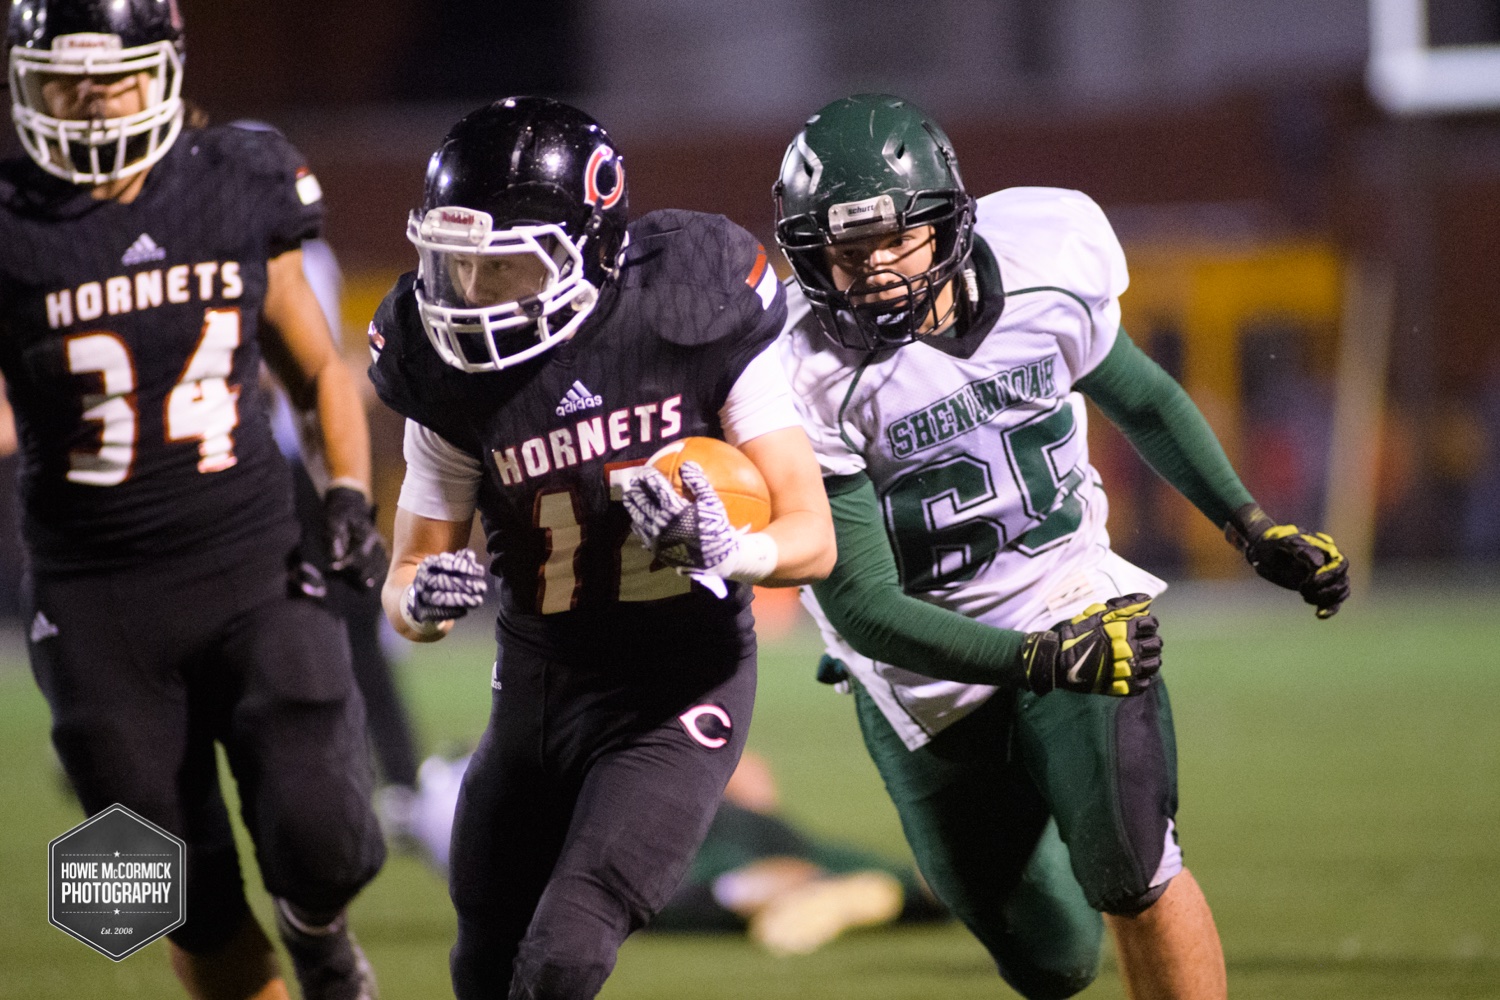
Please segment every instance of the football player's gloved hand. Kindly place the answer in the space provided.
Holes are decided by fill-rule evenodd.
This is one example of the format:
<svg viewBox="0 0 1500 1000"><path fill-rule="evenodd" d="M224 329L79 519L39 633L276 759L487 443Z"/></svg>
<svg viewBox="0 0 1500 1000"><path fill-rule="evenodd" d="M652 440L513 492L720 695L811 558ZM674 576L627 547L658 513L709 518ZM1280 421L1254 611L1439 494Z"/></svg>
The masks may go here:
<svg viewBox="0 0 1500 1000"><path fill-rule="evenodd" d="M633 531L647 549L663 563L690 575L700 574L754 583L767 578L775 568L779 554L774 539L762 532L742 534L733 527L721 501L704 471L695 461L684 462L678 471L693 500L682 498L658 469L648 467L634 477L624 491L623 499L632 521Z"/></svg>
<svg viewBox="0 0 1500 1000"><path fill-rule="evenodd" d="M1244 553L1249 563L1261 577L1285 588L1299 591L1306 602L1316 606L1318 619L1333 617L1350 592L1347 561L1329 534L1303 532L1294 525L1278 525L1255 504L1248 504L1237 511L1225 530L1226 537Z"/></svg>
<svg viewBox="0 0 1500 1000"><path fill-rule="evenodd" d="M413 630L428 636L437 635L441 630L442 624L464 616L469 610L482 604L488 587L486 572L470 550L465 549L457 552L443 552L428 556L419 564L415 577L402 596L400 607L402 617Z"/></svg>
<svg viewBox="0 0 1500 1000"><path fill-rule="evenodd" d="M384 576L388 561L386 550L374 523L374 508L359 490L345 486L332 486L327 491L323 500L330 555L329 569L335 574L342 576L361 589L371 589Z"/></svg>
<svg viewBox="0 0 1500 1000"><path fill-rule="evenodd" d="M1041 696L1055 689L1123 697L1138 694L1152 684L1161 665L1162 639L1157 635L1158 621L1149 611L1151 598L1144 594L1132 594L1087 607L1082 613L1044 632L1028 633L1021 653L1027 687Z"/></svg>

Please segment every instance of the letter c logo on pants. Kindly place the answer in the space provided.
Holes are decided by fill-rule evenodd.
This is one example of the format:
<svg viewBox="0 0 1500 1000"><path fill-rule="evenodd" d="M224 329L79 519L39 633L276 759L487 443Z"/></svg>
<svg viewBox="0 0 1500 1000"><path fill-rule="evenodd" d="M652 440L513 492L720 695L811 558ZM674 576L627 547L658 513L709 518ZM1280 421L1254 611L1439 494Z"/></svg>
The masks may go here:
<svg viewBox="0 0 1500 1000"><path fill-rule="evenodd" d="M727 711L717 704L700 704L689 709L678 717L688 735L701 745L709 749L719 749L728 744L732 729L732 721Z"/></svg>

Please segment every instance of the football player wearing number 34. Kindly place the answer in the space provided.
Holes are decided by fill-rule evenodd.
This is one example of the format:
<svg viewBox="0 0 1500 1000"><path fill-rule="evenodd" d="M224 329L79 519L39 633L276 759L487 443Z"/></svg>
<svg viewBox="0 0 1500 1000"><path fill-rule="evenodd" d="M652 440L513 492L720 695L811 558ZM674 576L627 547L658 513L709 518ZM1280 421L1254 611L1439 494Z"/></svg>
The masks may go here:
<svg viewBox="0 0 1500 1000"><path fill-rule="evenodd" d="M466 547L477 509L500 591L491 717L461 784L450 857L450 889L459 920L451 967L457 997L580 1000L600 991L623 940L669 900L694 857L745 743L756 681L749 583L790 584L820 579L834 564L833 530L818 468L779 364L768 350L785 320L785 295L755 238L721 217L665 209L627 223L625 163L605 130L576 108L541 98L509 98L459 120L430 160L422 204L407 224L420 267L398 281L371 324L372 379L382 400L406 417L406 472L398 504L392 565L383 594L387 616L409 639L436 640L486 597L487 571ZM771 493L771 523L743 536L729 527L719 496L703 481L693 499L647 503L640 467L664 445L691 436L717 436L738 447L762 472Z"/></svg>
<svg viewBox="0 0 1500 1000"><path fill-rule="evenodd" d="M19 429L32 667L52 711L52 742L86 813L120 802L186 841L186 923L170 934L171 963L190 996L287 997L272 947L247 907L229 819L218 783L215 742L225 746L257 857L305 998L345 1000L374 993L368 964L347 930L344 907L379 869L385 850L373 812L364 714L341 625L321 603L289 589L288 564L299 543L289 470L273 441L258 376L264 356L299 407L317 411L332 482L324 503L329 535L341 543L336 566L367 587L385 561L370 517L368 437L362 407L302 269L300 245L321 227L322 193L298 152L274 131L186 125L181 88L183 28L175 0L14 0L8 29L11 110L27 156L0 164L0 359Z"/></svg>
<svg viewBox="0 0 1500 1000"><path fill-rule="evenodd" d="M1119 297L1127 282L1124 254L1099 206L1078 191L1013 187L975 201L965 192L953 148L935 121L899 98L862 94L821 108L789 146L775 191L778 241L795 269L787 329L778 343L825 477L837 531L838 566L806 596L827 643L820 678L851 683L868 750L885 780L921 869L937 895L987 947L1006 980L1027 998L1070 997L1096 974L1103 922L1113 930L1128 995L1137 1000L1223 997L1226 988L1222 951L1210 911L1178 848L1175 744L1151 600L1166 584L1110 552L1104 490L1088 459L1083 394L1091 398L1159 472L1231 537L1262 577L1300 592L1322 618L1333 615L1348 593L1346 564L1330 537L1275 524L1253 503L1202 416L1180 386L1135 347L1120 325Z"/></svg>

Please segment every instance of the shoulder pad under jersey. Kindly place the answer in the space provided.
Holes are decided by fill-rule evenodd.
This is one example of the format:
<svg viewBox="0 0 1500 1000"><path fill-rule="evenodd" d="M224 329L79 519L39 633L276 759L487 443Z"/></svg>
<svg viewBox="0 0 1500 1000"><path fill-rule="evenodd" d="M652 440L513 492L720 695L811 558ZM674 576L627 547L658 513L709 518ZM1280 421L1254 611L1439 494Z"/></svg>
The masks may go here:
<svg viewBox="0 0 1500 1000"><path fill-rule="evenodd" d="M697 346L737 337L769 323L778 330L785 317L784 295L763 247L749 232L722 216L679 210L660 210L641 217L629 226L630 242L619 282L622 296L629 297L642 320L664 340L684 346Z"/></svg>
<svg viewBox="0 0 1500 1000"><path fill-rule="evenodd" d="M975 230L999 259L1007 293L1033 286L1061 287L1092 303L1119 297L1129 283L1123 249L1102 210L1089 196L1076 190L1042 187L1012 187L979 199Z"/></svg>
<svg viewBox="0 0 1500 1000"><path fill-rule="evenodd" d="M0 161L0 208L18 217L29 217L49 220L83 214L97 207L97 203L87 197L80 197L81 188L45 172L25 155ZM0 213L0 225L4 224L3 213Z"/></svg>
<svg viewBox="0 0 1500 1000"><path fill-rule="evenodd" d="M197 145L200 154L210 157L210 163L232 165L249 174L276 177L294 176L307 165L305 157L281 132L271 125L255 121L241 120L230 123L206 127L200 130L188 131L177 141Z"/></svg>

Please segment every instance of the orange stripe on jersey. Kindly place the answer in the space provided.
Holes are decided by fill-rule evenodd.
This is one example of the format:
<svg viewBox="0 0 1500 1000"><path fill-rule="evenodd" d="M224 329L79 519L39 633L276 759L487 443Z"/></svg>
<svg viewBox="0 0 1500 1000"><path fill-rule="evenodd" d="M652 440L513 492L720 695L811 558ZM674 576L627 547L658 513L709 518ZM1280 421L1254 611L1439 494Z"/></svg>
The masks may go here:
<svg viewBox="0 0 1500 1000"><path fill-rule="evenodd" d="M767 255L763 245L757 244L758 253L749 275L746 279L747 285L753 289L756 288L765 271L768 261Z"/></svg>

